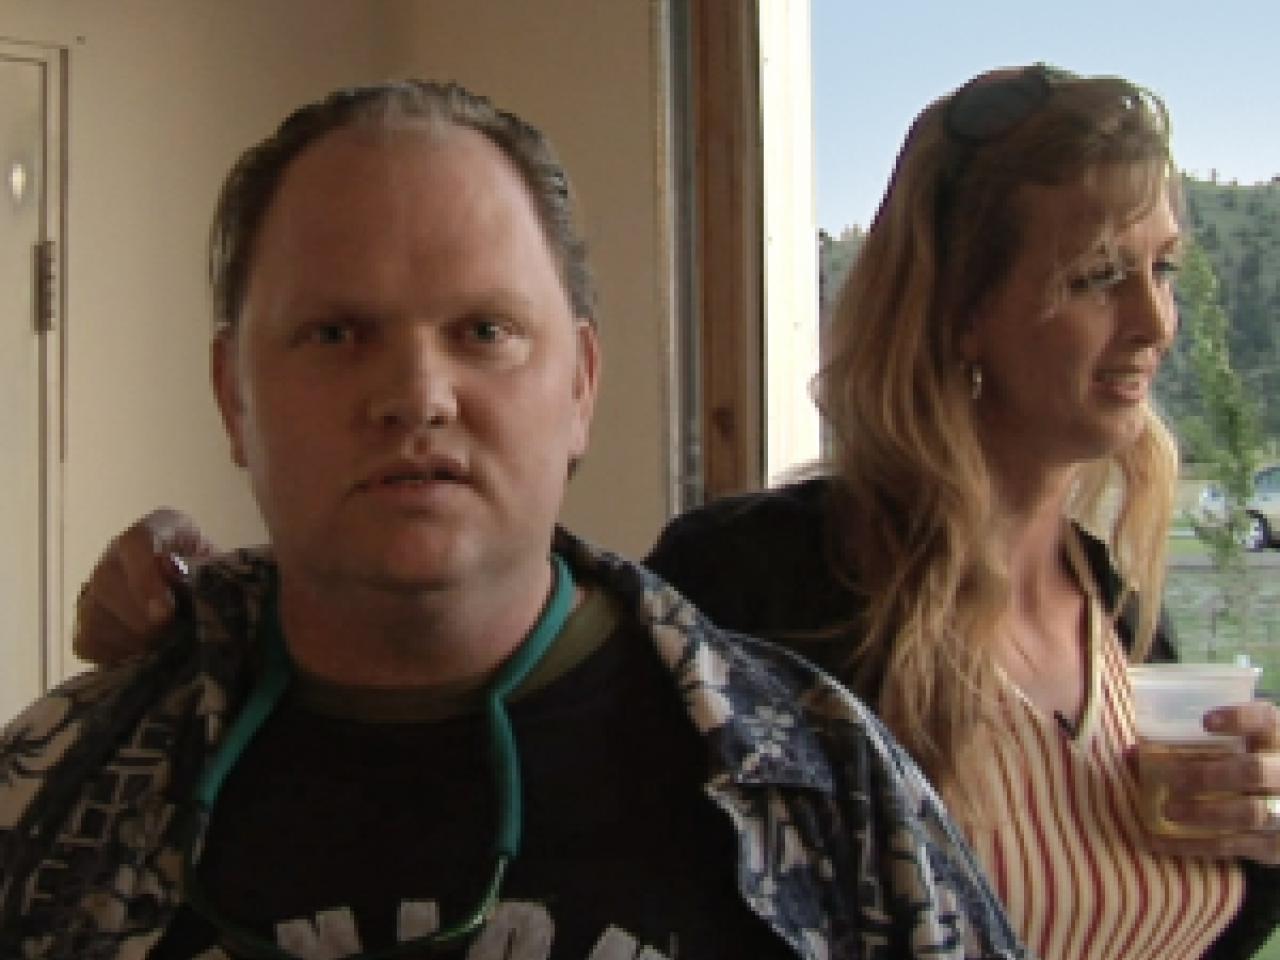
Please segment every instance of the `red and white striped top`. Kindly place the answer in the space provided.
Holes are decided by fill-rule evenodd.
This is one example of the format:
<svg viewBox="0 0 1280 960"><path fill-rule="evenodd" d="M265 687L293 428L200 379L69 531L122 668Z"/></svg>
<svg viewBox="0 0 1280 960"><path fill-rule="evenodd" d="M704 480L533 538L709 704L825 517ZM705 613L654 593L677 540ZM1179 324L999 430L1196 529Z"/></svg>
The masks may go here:
<svg viewBox="0 0 1280 960"><path fill-rule="evenodd" d="M1033 706L1010 682L1004 689L1007 735L995 737L984 798L991 797L994 829L971 829L970 838L1016 929L1033 952L1043 960L1175 960L1199 957L1236 913L1244 892L1242 873L1236 862L1162 856L1147 851L1139 815L1136 775L1126 755L1136 742L1132 704L1121 643L1092 599L1089 692L1079 728L1073 737L1062 724Z"/></svg>

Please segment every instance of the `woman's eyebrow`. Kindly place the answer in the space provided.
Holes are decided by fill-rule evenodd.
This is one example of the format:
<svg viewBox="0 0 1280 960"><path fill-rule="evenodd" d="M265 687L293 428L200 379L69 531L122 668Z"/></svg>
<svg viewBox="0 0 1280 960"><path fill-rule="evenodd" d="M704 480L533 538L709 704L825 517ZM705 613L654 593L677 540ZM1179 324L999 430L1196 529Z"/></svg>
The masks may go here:
<svg viewBox="0 0 1280 960"><path fill-rule="evenodd" d="M1156 255L1161 256L1173 253L1182 253L1187 242L1184 234L1178 233L1170 236L1156 245L1155 250ZM1126 267L1132 267L1139 259L1134 250L1132 244L1122 241L1118 241L1110 248L1110 252L1117 254Z"/></svg>

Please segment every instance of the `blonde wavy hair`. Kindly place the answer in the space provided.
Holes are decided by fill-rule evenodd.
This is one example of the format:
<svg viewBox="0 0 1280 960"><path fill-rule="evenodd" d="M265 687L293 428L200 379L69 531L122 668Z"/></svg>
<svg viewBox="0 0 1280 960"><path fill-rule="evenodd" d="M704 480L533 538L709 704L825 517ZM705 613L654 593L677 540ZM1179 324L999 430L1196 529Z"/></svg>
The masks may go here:
<svg viewBox="0 0 1280 960"><path fill-rule="evenodd" d="M1020 245L1031 240L1020 186L1083 184L1096 203L1099 240L1141 219L1168 193L1179 208L1178 179L1169 154L1166 109L1154 94L1117 77L1088 78L1031 67L982 75L959 90L1038 70L1047 87L1044 97L1008 130L979 142L957 139L947 114L954 93L925 108L908 134L884 199L839 295L824 336L823 363L814 385L815 398L830 431L831 521L841 535L833 562L843 581L866 599L843 676L853 689L874 700L879 714L962 815L973 812L975 796L957 779L994 725L996 629L1010 602L1007 570L991 532L1000 528L1001 511L976 431L970 377L958 346L976 308L1002 283ZM1148 406L1141 436L1115 457L1081 466L1069 514L1105 540L1129 589L1140 585L1143 596L1133 657L1143 659L1152 642L1162 588L1165 543L1177 470L1175 445L1156 411Z"/></svg>

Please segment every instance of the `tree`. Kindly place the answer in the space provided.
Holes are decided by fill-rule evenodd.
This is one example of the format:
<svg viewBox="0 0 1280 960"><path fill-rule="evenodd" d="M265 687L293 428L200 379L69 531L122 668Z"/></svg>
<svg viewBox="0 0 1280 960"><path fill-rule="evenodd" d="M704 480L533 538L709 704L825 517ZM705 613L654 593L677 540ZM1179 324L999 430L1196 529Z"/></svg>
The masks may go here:
<svg viewBox="0 0 1280 960"><path fill-rule="evenodd" d="M1181 284L1185 333L1189 341L1188 360L1192 376L1200 389L1202 417L1188 423L1184 439L1190 457L1208 464L1208 481L1222 491L1225 509L1222 520L1194 516L1190 519L1196 536L1205 544L1217 577L1223 612L1247 625L1250 594L1249 571L1245 561L1244 537L1249 520L1246 508L1257 465L1258 425L1256 408L1244 392L1241 378L1231 364L1228 346L1228 321L1220 299L1217 279L1205 251L1192 242L1186 249Z"/></svg>
<svg viewBox="0 0 1280 960"><path fill-rule="evenodd" d="M834 238L824 230L819 230L819 301L824 315L829 307L834 303L849 267L861 246L863 233L857 226L843 229L839 238Z"/></svg>

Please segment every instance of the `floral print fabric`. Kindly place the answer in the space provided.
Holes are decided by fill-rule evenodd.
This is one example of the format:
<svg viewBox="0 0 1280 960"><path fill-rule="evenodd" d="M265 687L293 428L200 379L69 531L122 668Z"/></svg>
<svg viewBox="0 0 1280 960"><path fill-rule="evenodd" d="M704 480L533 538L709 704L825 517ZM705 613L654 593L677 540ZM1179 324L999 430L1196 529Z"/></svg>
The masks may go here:
<svg viewBox="0 0 1280 960"><path fill-rule="evenodd" d="M717 629L660 579L629 561L595 549L561 529L555 546L580 576L600 582L650 634L712 758L708 795L730 817L740 837L738 875L742 896L802 957L817 960L1026 958L974 858L922 774L865 706L809 663L775 646ZM193 821L187 806L199 772L252 683L255 624L273 562L262 552L242 551L202 566L194 582L192 610L153 655L117 669L86 673L60 686L12 721L0 741L0 956L89 960L142 960L180 901L180 851Z"/></svg>

